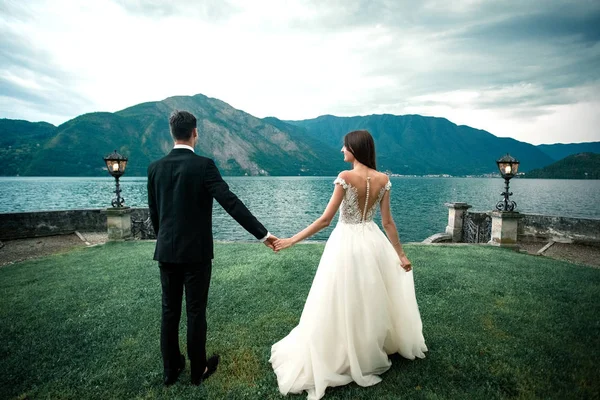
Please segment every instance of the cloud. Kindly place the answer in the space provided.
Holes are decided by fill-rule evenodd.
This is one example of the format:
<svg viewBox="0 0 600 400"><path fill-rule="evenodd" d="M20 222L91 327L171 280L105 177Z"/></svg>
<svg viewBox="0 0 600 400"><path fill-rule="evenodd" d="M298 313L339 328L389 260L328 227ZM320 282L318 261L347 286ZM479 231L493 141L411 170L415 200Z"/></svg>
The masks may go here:
<svg viewBox="0 0 600 400"><path fill-rule="evenodd" d="M520 139L539 142L547 134L532 132L531 125L546 115L565 115L559 110L589 109L588 105L600 100L597 89L600 81L600 8L598 3L532 2L443 2L426 2L405 13L407 4L399 1L392 8L380 7L388 16L362 13L362 19L342 14L338 29L363 29L364 41L357 40L353 46L364 70L363 75L387 84L372 88L379 93L370 99L371 109L379 112L404 113L414 112L447 117L455 122L470 124L500 135L509 135ZM582 122L588 128L575 131L576 140L600 140L600 136L592 125L591 112L579 112ZM359 112L354 101L343 100L335 106L333 113L347 115ZM378 22L374 29L368 22ZM578 104L582 107L566 107Z"/></svg>
<svg viewBox="0 0 600 400"><path fill-rule="evenodd" d="M216 21L228 19L238 12L239 8L229 1L225 0L204 0L200 2L193 0L180 0L176 2L172 1L168 2L161 0L115 0L114 2L122 7L134 16L142 16L152 18L159 18L179 16L191 16L205 20Z"/></svg>
<svg viewBox="0 0 600 400"><path fill-rule="evenodd" d="M273 115L283 119L312 118L322 114L349 115L420 113L439 116L505 136L533 142L547 137L548 121L575 115L580 119L576 133L564 131L564 138L575 141L598 140L590 107L600 101L600 5L597 1L509 0L500 2L471 0L454 1L344 0L247 1L137 0L109 0L74 3L64 0L33 0L29 2L0 2L0 90L0 117L22 115L31 120L34 113L53 116L48 122L58 123L86 111L115 111L138 103L179 95L203 94L221 99L258 117ZM553 137L562 135L554 128Z"/></svg>
<svg viewBox="0 0 600 400"><path fill-rule="evenodd" d="M41 115L47 116L51 122L63 122L75 113L82 113L93 104L73 89L73 82L69 73L53 63L51 54L47 50L38 47L28 38L18 33L18 28L3 23L0 27L0 94L0 112L4 116L39 120ZM3 11L15 21L20 21L17 26L27 19L31 14L29 10L18 6L11 8L3 3Z"/></svg>
<svg viewBox="0 0 600 400"><path fill-rule="evenodd" d="M528 41L536 42L541 41L560 41L565 38L573 38L577 41L594 44L600 40L600 8L585 7L585 2L580 2L585 8L576 8L564 6L552 8L548 11L544 6L544 2L540 2L538 12L522 15L516 13L508 18L504 18L494 22L476 27L468 31L467 37L472 37L484 38L489 44Z"/></svg>

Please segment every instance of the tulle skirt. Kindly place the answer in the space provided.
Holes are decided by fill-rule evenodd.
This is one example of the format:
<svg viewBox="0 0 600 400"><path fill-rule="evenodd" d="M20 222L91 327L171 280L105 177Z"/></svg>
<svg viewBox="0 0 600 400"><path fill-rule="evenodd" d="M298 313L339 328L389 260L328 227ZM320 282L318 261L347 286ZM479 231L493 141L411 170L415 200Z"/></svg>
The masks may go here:
<svg viewBox="0 0 600 400"><path fill-rule="evenodd" d="M284 338L272 346L270 361L277 377L279 389L282 394L308 392L308 399L321 399L327 387L344 385L353 381L362 386L370 386L378 383L382 380L378 375L388 370L392 366L387 354L398 353L408 359L423 358L427 349L422 332L422 324L415 294L413 273L404 271L393 247L375 223L349 224L339 222L333 231L326 245L298 325Z"/></svg>

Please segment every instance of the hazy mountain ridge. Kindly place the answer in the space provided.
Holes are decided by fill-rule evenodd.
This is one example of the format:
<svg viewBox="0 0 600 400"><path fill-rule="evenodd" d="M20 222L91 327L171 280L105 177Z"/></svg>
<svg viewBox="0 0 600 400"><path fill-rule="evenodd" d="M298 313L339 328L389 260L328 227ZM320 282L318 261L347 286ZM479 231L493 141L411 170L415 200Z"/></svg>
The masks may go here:
<svg viewBox="0 0 600 400"><path fill-rule="evenodd" d="M0 160L2 164L0 171L0 175L7 176L23 175L34 158L47 142L52 138L56 131L57 127L51 124L44 122L31 122L22 120L0 119Z"/></svg>
<svg viewBox="0 0 600 400"><path fill-rule="evenodd" d="M538 145L537 147L552 158L557 161L563 159L568 156L575 154L584 153L593 153L600 154L600 142L585 142L583 143L576 143L564 144L560 143L554 144L546 144Z"/></svg>
<svg viewBox="0 0 600 400"><path fill-rule="evenodd" d="M531 171L524 176L527 178L562 179L600 179L600 154L588 152L570 155L563 159L543 168Z"/></svg>
<svg viewBox="0 0 600 400"><path fill-rule="evenodd" d="M499 138L485 131L465 126L458 126L444 118L428 117L417 115L398 116L386 114L352 117L337 117L328 115L309 120L287 122L307 129L307 132L331 145L341 146L343 136L349 131L366 128L374 137L376 144L380 169L402 174L440 174L461 175L480 174L494 172L496 168L495 160L508 152L522 161L522 169L527 170L551 164L554 160L533 145L508 138Z"/></svg>
<svg viewBox="0 0 600 400"><path fill-rule="evenodd" d="M153 124L158 128L151 130L154 135L159 127L163 134L161 148L164 155L172 146L167 117L173 109L177 109L190 111L198 118L199 142L196 148L200 154L213 158L225 174L244 175L287 175L332 173L336 171L321 158L313 148L307 145L293 132L288 132L240 110L235 109L223 101L200 95L191 97L185 96L171 97L160 102L146 103L120 111L118 114L142 120L147 119L149 114L154 114ZM149 109L152 104L156 112L151 113ZM330 152L320 156L331 156Z"/></svg>
<svg viewBox="0 0 600 400"><path fill-rule="evenodd" d="M57 127L52 137L44 143L42 149L23 171L17 172L22 175L57 176L101 176L107 174L101 157L115 149L130 158L127 175L144 176L149 163L167 154L172 147L172 139L169 133L168 118L173 109L187 110L197 115L200 134L197 152L214 159L224 174L235 175L335 175L340 168L330 161L337 155L332 150L308 146L295 132L288 132L239 110L233 108L222 101L201 95L191 97L185 96L172 97L159 102L144 103L113 113L100 112L81 115Z"/></svg>
<svg viewBox="0 0 600 400"><path fill-rule="evenodd" d="M116 149L130 159L127 176L144 176L149 163L167 154L172 147L172 139L169 133L168 116L175 109L191 111L197 117L200 136L196 151L215 160L224 175L336 175L340 170L348 168L341 156L342 138L347 132L358 129L368 129L375 138L378 154L378 169L394 173L415 175L428 174L471 175L496 172L495 160L507 152L520 159L522 172L554 163L551 154L583 148L600 148L600 142L581 144L535 146L509 138L499 138L486 131L456 125L444 118L428 117L417 115L398 116L389 114L348 117L326 115L313 119L298 121L283 121L273 117L259 119L220 100L199 94L194 96L176 96L160 101L142 103L114 113L98 112L81 115L56 127L50 124L15 120L0 119L0 159L5 166L0 175L61 176L106 176L102 156Z"/></svg>

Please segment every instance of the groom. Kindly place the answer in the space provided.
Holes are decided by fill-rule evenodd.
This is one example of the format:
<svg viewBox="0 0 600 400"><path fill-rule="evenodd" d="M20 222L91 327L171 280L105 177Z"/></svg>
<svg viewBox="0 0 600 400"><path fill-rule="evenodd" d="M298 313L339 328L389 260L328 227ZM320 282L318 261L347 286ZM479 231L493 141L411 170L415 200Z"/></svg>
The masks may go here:
<svg viewBox="0 0 600 400"><path fill-rule="evenodd" d="M173 150L165 157L152 163L148 169L148 201L151 219L157 238L154 259L159 262L162 292L161 350L164 368L164 385L174 384L185 365L185 358L180 352L178 334L182 305L183 290L185 286L187 321L187 351L191 366L191 384L198 385L216 371L219 360L219 355L213 355L207 360L205 347L207 329L206 310L213 255L212 220L213 197L246 230L270 248L276 240L229 189L213 160L194 154L194 147L198 139L197 120L190 112L174 110L169 119L171 134L175 142Z"/></svg>

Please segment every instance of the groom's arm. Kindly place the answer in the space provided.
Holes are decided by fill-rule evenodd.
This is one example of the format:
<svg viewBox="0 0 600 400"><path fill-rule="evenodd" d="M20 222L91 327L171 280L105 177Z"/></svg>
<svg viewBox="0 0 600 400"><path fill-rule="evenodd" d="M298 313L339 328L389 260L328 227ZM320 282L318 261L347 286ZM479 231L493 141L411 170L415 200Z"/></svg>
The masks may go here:
<svg viewBox="0 0 600 400"><path fill-rule="evenodd" d="M270 234L267 230L252 214L243 203L235 194L231 192L227 183L223 180L221 175L213 160L209 159L207 164L204 184L206 188L228 214L232 216L240 225L259 240L264 242Z"/></svg>
<svg viewBox="0 0 600 400"><path fill-rule="evenodd" d="M154 175L152 171L151 172L151 165L148 169L147 191L148 193L148 202L150 217L155 234L158 235L159 225L158 211L157 209L155 196L154 189Z"/></svg>

